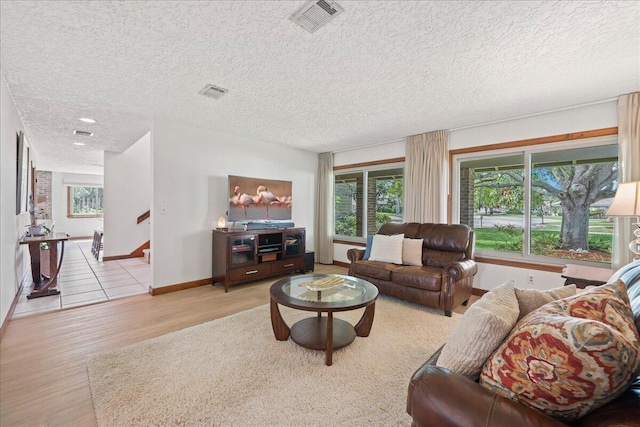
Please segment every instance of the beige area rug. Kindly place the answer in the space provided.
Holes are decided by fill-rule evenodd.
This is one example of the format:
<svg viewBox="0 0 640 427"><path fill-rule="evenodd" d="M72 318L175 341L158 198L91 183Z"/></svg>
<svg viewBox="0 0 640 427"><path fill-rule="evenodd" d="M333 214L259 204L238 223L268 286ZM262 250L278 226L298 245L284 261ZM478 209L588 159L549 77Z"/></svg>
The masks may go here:
<svg viewBox="0 0 640 427"><path fill-rule="evenodd" d="M411 375L449 336L462 315L447 318L439 311L382 296L377 300L374 324L369 338L357 337L351 345L334 352L332 366L325 366L325 353L305 349L290 341L276 341L271 328L269 306L265 305L240 313L145 341L123 349L95 357L87 365L98 426L410 426L411 420L404 410L407 388ZM281 307L282 316L290 326L297 320L313 314ZM335 314L355 325L363 309Z"/></svg>

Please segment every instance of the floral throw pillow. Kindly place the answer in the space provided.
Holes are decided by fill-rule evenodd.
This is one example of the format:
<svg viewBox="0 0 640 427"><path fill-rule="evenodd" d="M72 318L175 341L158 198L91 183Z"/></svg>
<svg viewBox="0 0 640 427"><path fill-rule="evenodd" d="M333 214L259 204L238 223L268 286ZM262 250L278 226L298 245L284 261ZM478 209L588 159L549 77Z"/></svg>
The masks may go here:
<svg viewBox="0 0 640 427"><path fill-rule="evenodd" d="M639 336L624 283L617 281L578 295L551 302L534 311L517 324L503 343L484 364L480 378L481 384L497 393L567 422L572 422L612 400L622 393L635 378L634 374L640 366L640 351Z"/></svg>

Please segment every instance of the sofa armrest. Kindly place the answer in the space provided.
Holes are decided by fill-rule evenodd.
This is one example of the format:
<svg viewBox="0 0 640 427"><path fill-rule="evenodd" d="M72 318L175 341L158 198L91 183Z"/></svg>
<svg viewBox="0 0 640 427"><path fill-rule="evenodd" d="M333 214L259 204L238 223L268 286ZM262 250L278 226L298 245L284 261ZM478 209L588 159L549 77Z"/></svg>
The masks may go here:
<svg viewBox="0 0 640 427"><path fill-rule="evenodd" d="M453 279L453 281L458 281L463 279L467 277L475 275L477 272L477 263L473 260L467 260L461 261L445 265L444 269L444 273Z"/></svg>
<svg viewBox="0 0 640 427"><path fill-rule="evenodd" d="M347 257L351 263L352 263L358 260L362 260L364 256L365 250L358 249L354 248L347 250Z"/></svg>
<svg viewBox="0 0 640 427"><path fill-rule="evenodd" d="M531 427L535 426L566 427L567 425L519 403L501 396L464 377L452 373L444 368L433 366L425 366L415 379L413 390L409 389L407 409L413 420L413 426L418 427L436 426L443 427L484 427L488 426L497 427Z"/></svg>
<svg viewBox="0 0 640 427"><path fill-rule="evenodd" d="M577 427L636 427L640 426L640 377L639 375L626 391L620 396L611 402L588 414L579 420L573 425Z"/></svg>

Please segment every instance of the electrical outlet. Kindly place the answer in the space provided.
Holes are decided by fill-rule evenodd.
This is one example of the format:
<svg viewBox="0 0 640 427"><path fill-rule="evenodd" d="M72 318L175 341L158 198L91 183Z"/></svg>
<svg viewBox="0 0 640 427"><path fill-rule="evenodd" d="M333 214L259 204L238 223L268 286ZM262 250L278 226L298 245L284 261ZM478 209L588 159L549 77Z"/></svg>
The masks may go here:
<svg viewBox="0 0 640 427"><path fill-rule="evenodd" d="M527 279L527 280L529 284L533 284L534 282L534 275L532 274L528 274Z"/></svg>

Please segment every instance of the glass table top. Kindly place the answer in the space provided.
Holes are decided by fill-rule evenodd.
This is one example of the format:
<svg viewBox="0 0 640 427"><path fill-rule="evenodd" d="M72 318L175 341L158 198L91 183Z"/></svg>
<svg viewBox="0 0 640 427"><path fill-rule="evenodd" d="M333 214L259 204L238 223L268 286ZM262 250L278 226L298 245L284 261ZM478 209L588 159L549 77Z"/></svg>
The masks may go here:
<svg viewBox="0 0 640 427"><path fill-rule="evenodd" d="M322 277L314 276L316 277L305 276L293 277L289 279L288 283L284 284L281 291L287 296L304 301L327 302L346 302L357 299L364 295L367 291L367 289L360 279L339 275L334 275L332 276ZM303 285L309 286L313 289L315 284L327 283L318 281L330 279L340 279L337 285L327 289L317 290L309 289Z"/></svg>

